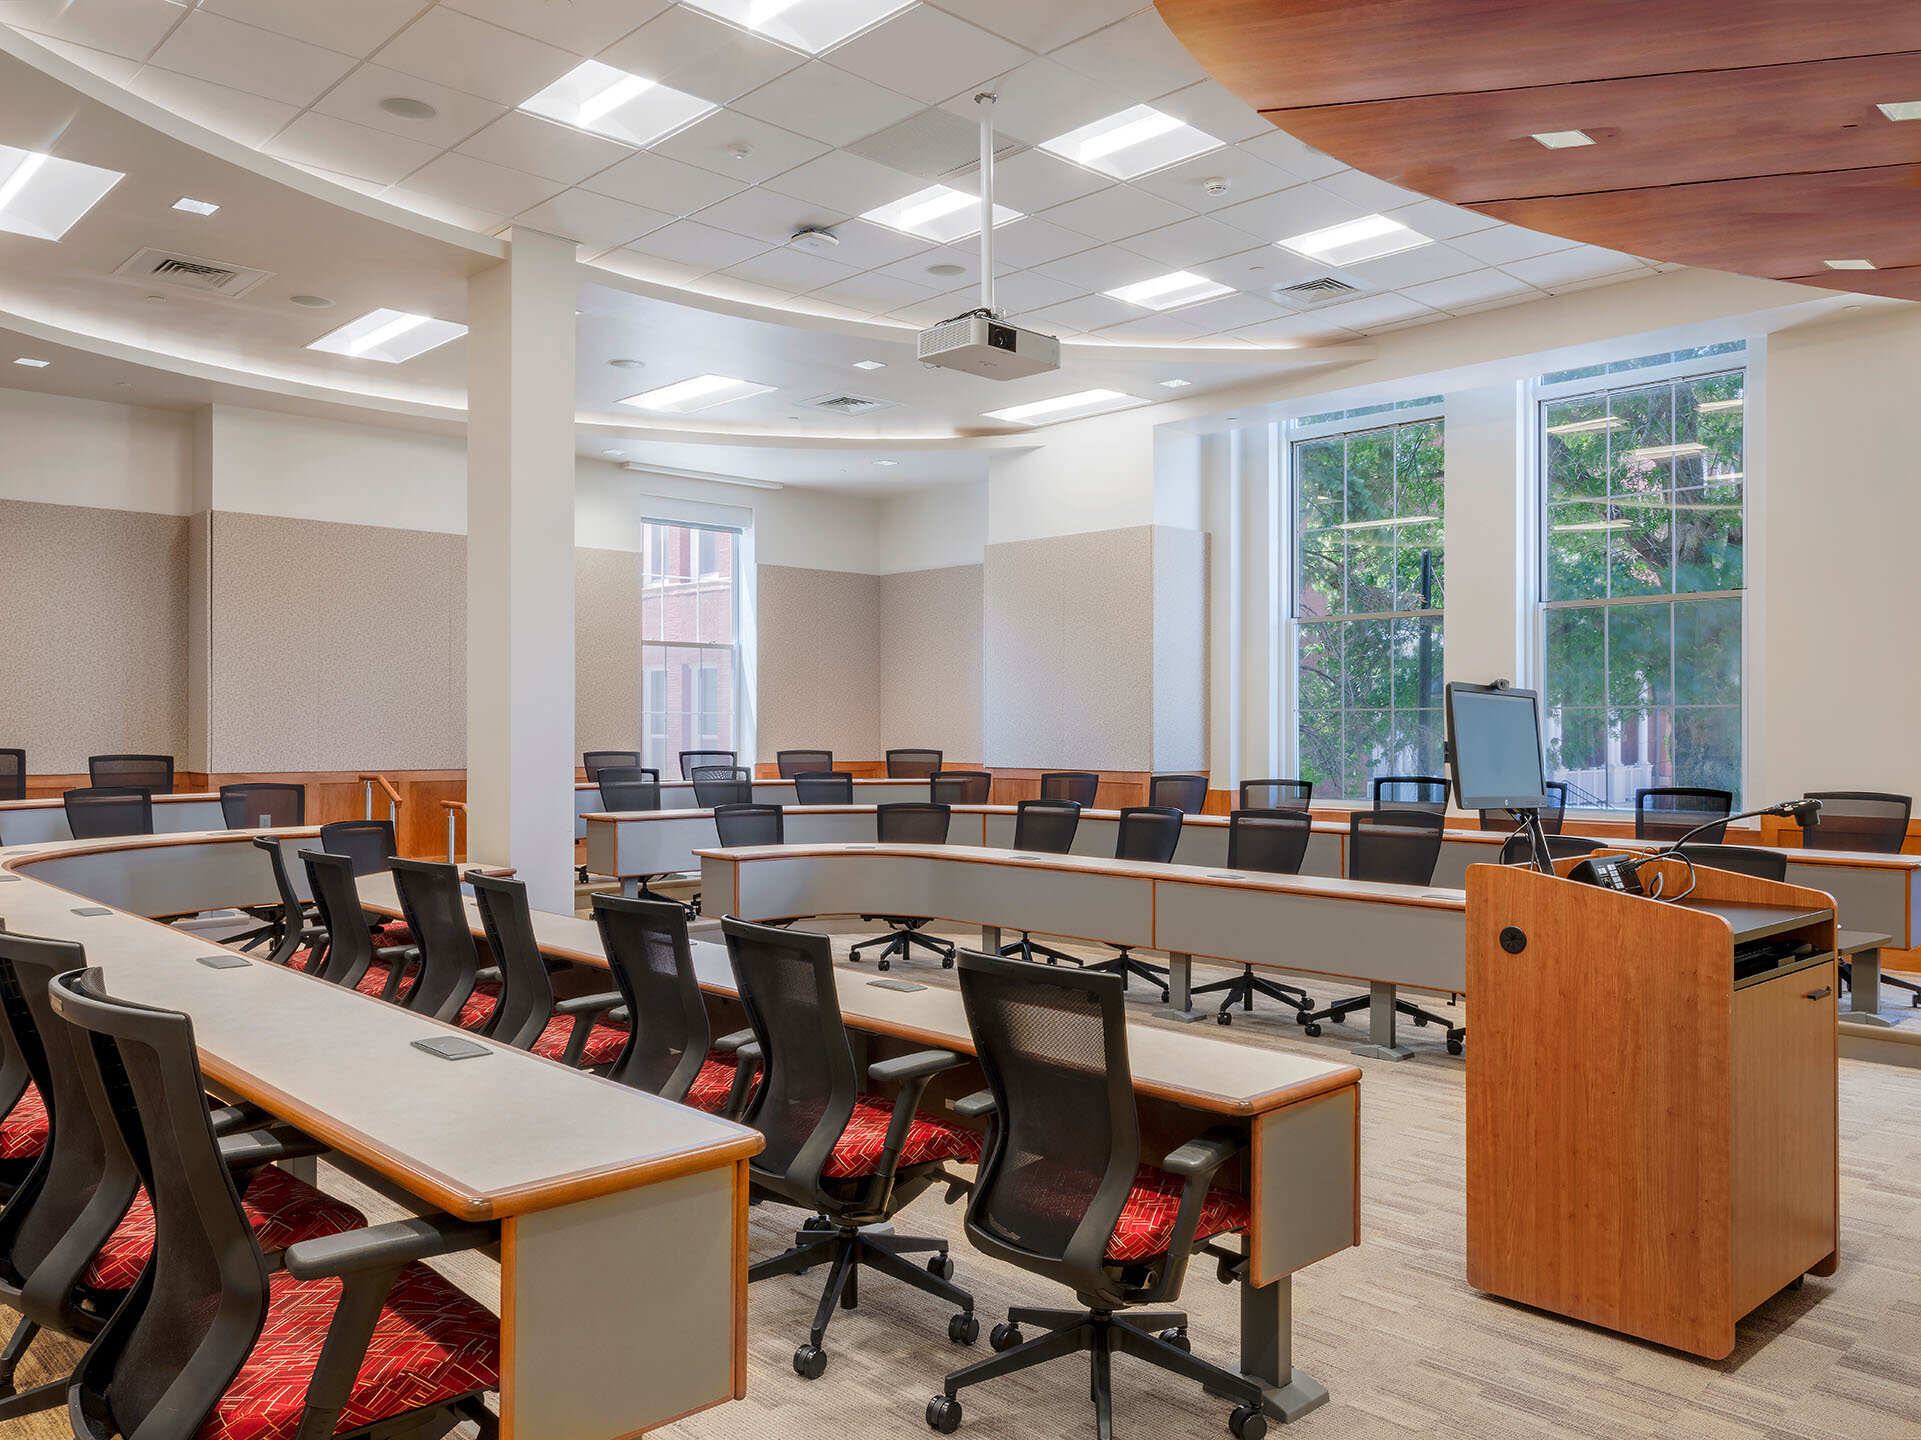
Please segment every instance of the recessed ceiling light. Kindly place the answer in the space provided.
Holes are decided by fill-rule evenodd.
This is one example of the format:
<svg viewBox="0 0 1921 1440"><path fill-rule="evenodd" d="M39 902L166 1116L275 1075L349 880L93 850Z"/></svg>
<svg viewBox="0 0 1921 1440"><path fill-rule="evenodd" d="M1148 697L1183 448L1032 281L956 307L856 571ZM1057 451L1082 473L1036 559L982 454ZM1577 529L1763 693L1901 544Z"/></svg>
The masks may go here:
<svg viewBox="0 0 1921 1440"><path fill-rule="evenodd" d="M1277 241L1279 246L1300 255L1336 266L1353 265L1399 253L1432 243L1431 239L1383 215L1376 214Z"/></svg>
<svg viewBox="0 0 1921 1440"><path fill-rule="evenodd" d="M1706 453L1711 448L1707 445L1696 441L1677 444L1631 448L1626 453L1633 458L1651 461L1679 458L1688 458Z"/></svg>
<svg viewBox="0 0 1921 1440"><path fill-rule="evenodd" d="M1174 389L1189 388L1194 382L1181 378L1176 378L1159 382L1165 388Z"/></svg>
<svg viewBox="0 0 1921 1440"><path fill-rule="evenodd" d="M1921 120L1921 101L1910 101L1906 102L1891 102L1878 104L1877 108L1891 121L1902 121Z"/></svg>
<svg viewBox="0 0 1921 1440"><path fill-rule="evenodd" d="M1831 259L1823 262L1827 268L1839 271L1865 271L1877 269L1873 261L1862 259L1847 259L1835 260Z"/></svg>
<svg viewBox="0 0 1921 1440"><path fill-rule="evenodd" d="M221 207L216 203L182 197L173 204L172 209L201 216L209 216L217 212Z"/></svg>
<svg viewBox="0 0 1921 1440"><path fill-rule="evenodd" d="M303 307L318 309L331 308L334 303L330 298L309 294L297 294L289 297L290 302Z"/></svg>
<svg viewBox="0 0 1921 1440"><path fill-rule="evenodd" d="M1545 432L1551 435L1565 435L1587 433L1618 428L1627 423L1623 417L1604 417L1600 418L1547 426Z"/></svg>
<svg viewBox="0 0 1921 1440"><path fill-rule="evenodd" d="M886 367L884 362L869 360L853 362L853 368L865 370L875 370Z"/></svg>
<svg viewBox="0 0 1921 1440"><path fill-rule="evenodd" d="M1579 129L1534 133L1529 137L1544 147L1552 150L1588 146L1596 143L1591 136Z"/></svg>
<svg viewBox="0 0 1921 1440"><path fill-rule="evenodd" d="M909 6L914 0L685 0L689 6L787 46L811 54L817 54Z"/></svg>
<svg viewBox="0 0 1921 1440"><path fill-rule="evenodd" d="M1109 297L1153 311L1165 311L1232 293L1231 287L1187 271L1177 271L1156 278L1117 288L1103 293Z"/></svg>
<svg viewBox="0 0 1921 1440"><path fill-rule="evenodd" d="M587 60L520 105L521 110L637 146L648 145L720 108L715 104L597 61Z"/></svg>
<svg viewBox="0 0 1921 1440"><path fill-rule="evenodd" d="M125 176L121 173L48 155L0 145L0 231L57 241Z"/></svg>
<svg viewBox="0 0 1921 1440"><path fill-rule="evenodd" d="M1039 144L1041 149L1114 178L1127 180L1222 147L1224 141L1143 103Z"/></svg>
<svg viewBox="0 0 1921 1440"><path fill-rule="evenodd" d="M1714 413L1730 411L1744 407L1744 397L1702 401L1697 402L1695 408L1699 413Z"/></svg>
<svg viewBox="0 0 1921 1440"><path fill-rule="evenodd" d="M645 368L645 362L634 358L615 358L607 362L612 368L630 369Z"/></svg>
<svg viewBox="0 0 1921 1440"><path fill-rule="evenodd" d="M306 347L312 350L387 363L402 363L468 333L465 325L383 307L370 312L333 331Z"/></svg>
<svg viewBox="0 0 1921 1440"><path fill-rule="evenodd" d="M777 387L711 374L706 374L622 399L618 403L640 409L663 413L691 413L771 392Z"/></svg>
<svg viewBox="0 0 1921 1440"><path fill-rule="evenodd" d="M889 228L940 243L949 243L978 234L980 197L943 185L936 184L864 213L861 218ZM998 228L1022 217L1022 213L997 204L994 208L994 225Z"/></svg>
<svg viewBox="0 0 1921 1440"><path fill-rule="evenodd" d="M882 459L871 462L878 467L889 468L896 467L900 462L890 459Z"/></svg>
<svg viewBox="0 0 1921 1440"><path fill-rule="evenodd" d="M47 368L51 362L42 359L23 357L14 360L14 365L32 368Z"/></svg>
<svg viewBox="0 0 1921 1440"><path fill-rule="evenodd" d="M406 96L393 96L380 99L378 106L382 111L400 118L424 121L436 118L438 114L437 107L422 99Z"/></svg>
<svg viewBox="0 0 1921 1440"><path fill-rule="evenodd" d="M1026 403L984 413L984 417L1014 423L1027 424L1132 407L1148 403L1141 398L1106 389L1094 389L1039 401Z"/></svg>

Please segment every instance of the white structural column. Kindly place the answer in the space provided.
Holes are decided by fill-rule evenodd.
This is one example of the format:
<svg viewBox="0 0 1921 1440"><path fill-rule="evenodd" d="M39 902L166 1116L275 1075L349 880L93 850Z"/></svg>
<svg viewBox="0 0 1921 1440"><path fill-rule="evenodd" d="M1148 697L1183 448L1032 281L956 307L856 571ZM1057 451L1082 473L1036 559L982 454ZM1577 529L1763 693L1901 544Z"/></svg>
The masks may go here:
<svg viewBox="0 0 1921 1440"><path fill-rule="evenodd" d="M479 861L511 864L526 882L533 907L572 914L575 689L574 570L575 482L575 244L524 228L513 233L510 258L470 280L467 602L467 854Z"/></svg>
<svg viewBox="0 0 1921 1440"><path fill-rule="evenodd" d="M1445 537L1446 574L1444 670L1446 680L1485 684L1501 677L1525 685L1531 668L1529 656L1534 595L1529 592L1528 538L1534 533L1527 513L1533 499L1526 449L1531 437L1529 407L1520 385L1511 382L1449 393L1445 405L1446 490Z"/></svg>

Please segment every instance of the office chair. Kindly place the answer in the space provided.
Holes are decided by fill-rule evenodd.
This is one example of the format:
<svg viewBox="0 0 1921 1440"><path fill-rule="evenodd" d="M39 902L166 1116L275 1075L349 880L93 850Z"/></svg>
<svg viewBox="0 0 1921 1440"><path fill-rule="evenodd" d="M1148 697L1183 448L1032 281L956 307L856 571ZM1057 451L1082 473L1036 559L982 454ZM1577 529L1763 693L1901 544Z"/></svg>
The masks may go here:
<svg viewBox="0 0 1921 1440"><path fill-rule="evenodd" d="M813 750L794 749L776 751L777 774L782 778L794 778L802 774L835 771L832 750Z"/></svg>
<svg viewBox="0 0 1921 1440"><path fill-rule="evenodd" d="M754 789L751 773L746 767L727 765L696 766L691 776L697 807L711 809L727 805L753 803Z"/></svg>
<svg viewBox="0 0 1921 1440"><path fill-rule="evenodd" d="M222 785L219 789L224 821L229 829L297 828L305 825L305 785L261 782Z"/></svg>
<svg viewBox="0 0 1921 1440"><path fill-rule="evenodd" d="M850 805L854 803L853 780L850 772L821 771L798 774L793 777L797 805Z"/></svg>
<svg viewBox="0 0 1921 1440"><path fill-rule="evenodd" d="M1805 798L1821 801L1819 825L1801 833L1802 846L1813 849L1859 851L1900 854L1906 841L1912 803L1910 796L1880 792L1806 792Z"/></svg>
<svg viewBox="0 0 1921 1440"><path fill-rule="evenodd" d="M1691 842L1680 847L1677 853L1696 865L1781 883L1785 883L1789 853L1776 847L1717 844Z"/></svg>
<svg viewBox="0 0 1921 1440"><path fill-rule="evenodd" d="M0 801L26 799L26 751L22 748L0 748Z"/></svg>
<svg viewBox="0 0 1921 1440"><path fill-rule="evenodd" d="M624 1047L605 1073L610 1080L715 1114L737 1116L756 1077L756 1066L738 1064L737 1050L753 1038L751 1029L715 1041L691 952L685 908L672 901L632 899L596 894L590 900L611 972L632 1025Z"/></svg>
<svg viewBox="0 0 1921 1440"><path fill-rule="evenodd" d="M386 872L397 855L397 841L393 820L354 819L327 823L319 827L319 848L327 853L346 856L351 860L355 877ZM365 917L367 925L374 931L376 948L383 952L413 945L413 936L404 922L390 920L368 911Z"/></svg>
<svg viewBox="0 0 1921 1440"><path fill-rule="evenodd" d="M83 787L63 792L63 803L70 833L75 840L154 834L151 793L145 789L128 787Z"/></svg>
<svg viewBox="0 0 1921 1440"><path fill-rule="evenodd" d="M841 1013L829 937L722 918L722 930L763 1075L742 1119L765 1136L765 1149L747 1162L754 1186L779 1200L817 1213L788 1250L749 1268L750 1283L831 1265L808 1341L795 1350L793 1368L806 1379L818 1379L827 1365L821 1342L836 1308L857 1308L859 1270L865 1266L960 1307L948 1324L950 1341L971 1345L979 1334L971 1295L953 1285L947 1241L874 1231L931 1186L944 1183L952 1195L963 1183L944 1168L947 1160L972 1165L981 1155L978 1135L918 1106L930 1078L963 1063L952 1051L922 1051L869 1064L863 1089ZM903 1257L933 1251L924 1271ZM891 1103L879 1090L898 1086Z"/></svg>
<svg viewBox="0 0 1921 1440"><path fill-rule="evenodd" d="M328 932L319 923L317 910L310 892L302 894L286 861L286 853L278 837L255 836L251 843L266 854L279 901L265 934L236 937L226 943L234 946L241 937L249 942L236 947L249 951L264 940L272 942L267 959L272 963L284 965L294 964L296 958L307 959L303 952L325 944ZM294 968L307 968L303 962Z"/></svg>
<svg viewBox="0 0 1921 1440"><path fill-rule="evenodd" d="M1550 802L1538 811L1543 829L1549 836L1563 833L1568 787L1564 782L1546 781L1543 788ZM1485 831L1513 831L1516 823L1506 810L1483 810L1479 811L1480 828Z"/></svg>
<svg viewBox="0 0 1921 1440"><path fill-rule="evenodd" d="M1674 842L1692 830L1732 813L1733 793L1723 789L1692 787L1656 787L1639 789L1635 793L1635 837ZM1704 830L1696 839L1705 844L1719 843L1725 835L1725 822Z"/></svg>
<svg viewBox="0 0 1921 1440"><path fill-rule="evenodd" d="M296 947L287 960L292 967L377 998L396 1002L406 971L404 952L383 954L365 920L366 912L360 907L352 862L348 857L320 851L302 850L298 855L304 865L325 941L316 951L311 944L304 958Z"/></svg>
<svg viewBox="0 0 1921 1440"><path fill-rule="evenodd" d="M931 803L943 805L983 805L989 803L993 776L988 771L940 771L929 777Z"/></svg>
<svg viewBox="0 0 1921 1440"><path fill-rule="evenodd" d="M1080 805L1072 800L1037 799L1018 802L1013 845L1014 851L1044 854L1070 854L1081 811ZM1001 947L1000 954L1008 956L1016 955L1031 962L1037 954L1051 964L1064 960L1077 966L1082 963L1079 957L1033 942L1030 932L1023 931L1020 940Z"/></svg>
<svg viewBox="0 0 1921 1440"><path fill-rule="evenodd" d="M905 802L876 806L876 831L878 844L939 845L947 842L952 810L945 804ZM956 947L951 943L923 933L922 927L930 922L928 917L863 914L864 921L883 921L891 932L855 943L849 950L849 961L860 962L864 948L881 945L877 966L882 972L891 968L891 957L909 958L916 943L939 955L943 968L952 968Z"/></svg>
<svg viewBox="0 0 1921 1440"><path fill-rule="evenodd" d="M913 779L928 778L941 770L943 754L941 750L922 749L890 749L885 752L887 777Z"/></svg>
<svg viewBox="0 0 1921 1440"><path fill-rule="evenodd" d="M1045 772L1040 777L1039 799L1071 800L1085 809L1094 807L1098 791L1099 775L1094 772Z"/></svg>
<svg viewBox="0 0 1921 1440"><path fill-rule="evenodd" d="M1377 813L1390 809L1445 814L1449 799L1449 784L1445 778L1426 776L1402 776L1388 775L1374 777L1372 781L1372 809Z"/></svg>
<svg viewBox="0 0 1921 1440"><path fill-rule="evenodd" d="M48 1139L49 1123L45 1102L24 1056L12 1040L4 1015L0 1013L0 1204L14 1194L38 1161ZM6 1004L4 994L0 992L0 1009ZM0 935L6 931L4 920L0 920Z"/></svg>
<svg viewBox="0 0 1921 1440"><path fill-rule="evenodd" d="M174 761L173 756L161 755L122 754L88 757L90 784L94 787L123 787L144 789L154 794L171 794L174 788Z"/></svg>
<svg viewBox="0 0 1921 1440"><path fill-rule="evenodd" d="M1187 813L1199 814L1203 812L1207 790L1207 777L1195 775L1155 775L1150 778L1147 804L1149 808L1171 808Z"/></svg>
<svg viewBox="0 0 1921 1440"><path fill-rule="evenodd" d="M484 964L465 907L459 872L453 864L441 862L396 861L391 874L399 903L419 946L419 965L414 981L401 1002L408 1010L471 1030L483 1028L491 1020L506 978L498 968Z"/></svg>
<svg viewBox="0 0 1921 1440"><path fill-rule="evenodd" d="M713 766L738 767L738 754L732 750L694 750L679 752L682 779L689 780L697 778L693 772L698 768Z"/></svg>
<svg viewBox="0 0 1921 1440"><path fill-rule="evenodd" d="M640 751L593 751L583 753L583 770L587 783L598 783L601 771L610 768L641 768L645 762Z"/></svg>
<svg viewBox="0 0 1921 1440"><path fill-rule="evenodd" d="M151 1197L158 1253L168 1256L130 1295L81 1360L70 1385L76 1436L96 1440L119 1434L166 1440L214 1435L445 1434L459 1421L473 1421L484 1438L497 1435L497 1423L481 1398L499 1385L499 1321L457 1287L417 1261L493 1244L499 1227L425 1217L294 1242L271 1268L199 1100L205 1088L187 1015L113 999L96 969L56 980L52 1005L89 1043L75 1042L103 1135L120 1137L115 1164L131 1163Z"/></svg>
<svg viewBox="0 0 1921 1440"><path fill-rule="evenodd" d="M1351 816L1347 855L1347 874L1349 879L1417 887L1430 884L1443 842L1445 817L1440 811L1389 808L1368 812L1355 811ZM1319 1036L1322 1021L1342 1022L1351 1014L1371 1008L1371 995L1366 993L1336 1001L1324 1009L1300 1012L1296 1017L1308 1036ZM1461 1055L1466 1028L1449 1026L1446 1018L1397 997L1393 1008L1422 1028L1431 1023L1442 1026L1449 1054Z"/></svg>
<svg viewBox="0 0 1921 1440"><path fill-rule="evenodd" d="M1084 1310L1011 1309L989 1338L997 1354L948 1375L925 1411L931 1429L951 1435L963 1419L959 1390L1077 1353L1090 1354L1090 1394L1101 1440L1113 1435L1111 1366L1117 1352L1169 1372L1235 1404L1228 1427L1241 1440L1259 1440L1267 1431L1259 1382L1191 1355L1184 1313L1137 1309L1177 1301L1193 1253L1205 1240L1250 1230L1252 1215L1247 1197L1214 1185L1215 1176L1241 1156L1247 1141L1240 1127L1216 1126L1172 1151L1157 1165L1144 1163L1141 1124L1131 1080L1123 990L1112 976L1057 971L967 952L961 959L960 987L988 1091L957 1102L957 1114L989 1117L988 1142L963 1222L967 1240L984 1254L1072 1290ZM1027 1340L1022 1324L1045 1332Z"/></svg>
<svg viewBox="0 0 1921 1440"><path fill-rule="evenodd" d="M1162 864L1171 863L1181 838L1183 814L1180 808L1150 806L1123 808L1119 813L1115 859ZM1125 990L1131 976L1138 976L1160 988L1162 1003L1168 1003L1168 969L1135 959L1127 945L1109 944L1116 953L1115 958L1087 968L1094 971L1118 974Z"/></svg>
<svg viewBox="0 0 1921 1440"><path fill-rule="evenodd" d="M717 806L713 812L720 848L736 848L784 844L784 819L783 806L744 803Z"/></svg>
<svg viewBox="0 0 1921 1440"><path fill-rule="evenodd" d="M471 871L466 874L501 983L497 996L475 995L467 1004L475 1024L462 1022L462 1027L522 1050L572 1066L594 1068L611 1064L628 1044L628 1030L601 1019L623 1002L619 992L605 992L557 1001L545 959L538 947L524 881ZM480 1002L488 1002L484 1018L479 1015Z"/></svg>
<svg viewBox="0 0 1921 1440"><path fill-rule="evenodd" d="M645 766L601 766L597 782L603 811L608 813L649 812L661 809L659 771Z"/></svg>
<svg viewBox="0 0 1921 1440"><path fill-rule="evenodd" d="M1242 781L1239 786L1239 810L1308 810L1312 798L1313 782L1293 779L1259 779Z"/></svg>
<svg viewBox="0 0 1921 1440"><path fill-rule="evenodd" d="M1605 847L1606 842L1580 837L1561 835L1550 832L1547 837L1550 859L1579 858ZM1509 836L1503 843L1499 853L1498 863L1504 866L1531 866L1533 859L1532 846L1526 833L1517 833Z"/></svg>
<svg viewBox="0 0 1921 1440"><path fill-rule="evenodd" d="M1292 875L1299 873L1312 832L1312 815L1305 809L1241 809L1232 813L1229 822L1227 870ZM1252 1013L1256 994L1264 995L1300 1011L1312 1011L1313 999L1304 990L1257 975L1252 964L1245 964L1242 976L1191 988L1191 996L1225 991L1217 1016L1218 1024L1231 1025L1234 1005ZM1269 789L1297 782L1259 781L1243 783L1242 794L1248 794L1248 784Z"/></svg>

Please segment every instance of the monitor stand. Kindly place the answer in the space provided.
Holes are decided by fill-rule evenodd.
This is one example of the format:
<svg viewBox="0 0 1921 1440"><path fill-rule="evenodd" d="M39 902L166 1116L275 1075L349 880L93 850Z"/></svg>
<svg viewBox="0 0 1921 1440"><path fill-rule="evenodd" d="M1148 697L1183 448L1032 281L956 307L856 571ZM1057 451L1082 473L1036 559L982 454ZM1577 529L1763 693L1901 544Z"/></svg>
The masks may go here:
<svg viewBox="0 0 1921 1440"><path fill-rule="evenodd" d="M1550 849L1538 809L1509 809L1510 816L1524 825L1530 842L1533 868L1540 873L1550 875L1554 873Z"/></svg>

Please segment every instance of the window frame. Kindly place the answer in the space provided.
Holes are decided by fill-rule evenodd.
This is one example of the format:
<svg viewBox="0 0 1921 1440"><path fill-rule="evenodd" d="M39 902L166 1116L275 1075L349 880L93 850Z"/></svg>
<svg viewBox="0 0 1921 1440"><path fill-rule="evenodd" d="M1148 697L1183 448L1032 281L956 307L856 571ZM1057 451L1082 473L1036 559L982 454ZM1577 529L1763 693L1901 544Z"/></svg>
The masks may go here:
<svg viewBox="0 0 1921 1440"><path fill-rule="evenodd" d="M643 676L661 675L663 705L657 715L645 683L640 698L643 743L659 743L663 752L654 759L667 774L671 758L665 748L676 712L684 719L696 740L685 748L718 748L721 716L725 714L732 749L744 753L746 687L742 677L745 655L743 600L747 532L746 527L643 515L642 605L650 588L682 585L692 588L724 579L728 581L731 641L648 638L643 610L640 640ZM698 708L700 675L719 672L707 653L728 656L733 678L730 707L725 713L717 705L712 729L703 721L707 712ZM733 536L732 576L720 570L699 574L703 532ZM688 531L688 576L669 575L673 530ZM681 687L682 710L675 712L664 703L673 692L669 675L676 664L689 672ZM662 655L657 665L647 664L648 650L701 652L684 660ZM716 564L721 546L714 541ZM663 565L654 564L658 550Z"/></svg>

